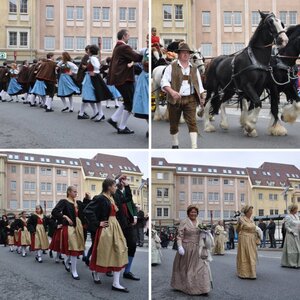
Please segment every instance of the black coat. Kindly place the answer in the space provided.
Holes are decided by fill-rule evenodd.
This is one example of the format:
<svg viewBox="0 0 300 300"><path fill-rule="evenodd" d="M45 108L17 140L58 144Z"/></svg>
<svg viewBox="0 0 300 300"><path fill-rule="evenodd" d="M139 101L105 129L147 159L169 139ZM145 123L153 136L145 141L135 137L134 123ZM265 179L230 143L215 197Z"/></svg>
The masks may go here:
<svg viewBox="0 0 300 300"><path fill-rule="evenodd" d="M235 230L233 226L231 226L233 225L229 226L229 239L234 239L235 235Z"/></svg>
<svg viewBox="0 0 300 300"><path fill-rule="evenodd" d="M268 231L269 229L269 234L275 234L276 225L275 222L271 222L273 223L269 223L269 225L267 227Z"/></svg>
<svg viewBox="0 0 300 300"><path fill-rule="evenodd" d="M36 228L38 220L38 216L36 214L32 214L29 218L27 223L28 225L28 230L29 230L31 234L36 232ZM43 225L45 229L45 231L47 231L47 227L49 223L49 218L45 216L43 218Z"/></svg>
<svg viewBox="0 0 300 300"><path fill-rule="evenodd" d="M95 196L85 208L84 210L84 214L87 220L88 226L88 230L94 234L97 230L99 226L101 221L107 221L109 218L111 211L111 202L105 195L101 194L96 196Z"/></svg>
<svg viewBox="0 0 300 300"><path fill-rule="evenodd" d="M16 219L14 222L14 230L22 229L21 230L22 232L24 229L24 224L22 220L20 219Z"/></svg>
<svg viewBox="0 0 300 300"><path fill-rule="evenodd" d="M55 218L54 220L53 216L50 218L48 218L48 235L49 237L53 237L54 231L58 228L56 227L60 224Z"/></svg>
<svg viewBox="0 0 300 300"><path fill-rule="evenodd" d="M0 221L0 244L6 244L7 239L7 235L8 229L7 227L9 223L7 222L9 221L1 220Z"/></svg>

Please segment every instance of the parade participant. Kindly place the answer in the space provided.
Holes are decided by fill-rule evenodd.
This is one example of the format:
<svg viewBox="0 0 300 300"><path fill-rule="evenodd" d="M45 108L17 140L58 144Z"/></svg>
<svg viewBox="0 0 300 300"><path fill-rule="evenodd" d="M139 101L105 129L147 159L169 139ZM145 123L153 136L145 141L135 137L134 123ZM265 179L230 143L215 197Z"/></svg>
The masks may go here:
<svg viewBox="0 0 300 300"><path fill-rule="evenodd" d="M30 249L31 251L35 251L36 256L35 259L40 263L42 263L42 251L47 250L49 247L49 243L48 238L46 232L46 227L48 223L48 220L46 216L44 216L43 211L41 205L37 205L35 209L35 213L30 216L27 223L28 224L28 228L31 234L31 245Z"/></svg>
<svg viewBox="0 0 300 300"><path fill-rule="evenodd" d="M161 241L155 229L154 223L151 231L151 265L154 266L161 264L161 250L160 252L161 246Z"/></svg>
<svg viewBox="0 0 300 300"><path fill-rule="evenodd" d="M157 29L154 27L152 27L151 32L151 47L157 48L158 52L160 52L160 48L163 47L160 42L160 38L157 34ZM159 58L158 56L158 58L156 57L158 60Z"/></svg>
<svg viewBox="0 0 300 300"><path fill-rule="evenodd" d="M7 227L7 243L10 249L10 252L13 252L14 250L15 241L14 238L14 221L11 221L9 225Z"/></svg>
<svg viewBox="0 0 300 300"><path fill-rule="evenodd" d="M85 48L85 54L82 58L80 63L76 77L76 81L78 85L81 89L82 86L82 83L84 79L86 71L86 70L88 64L89 56L88 51L90 47L90 45L87 45Z"/></svg>
<svg viewBox="0 0 300 300"><path fill-rule="evenodd" d="M261 249L262 247L265 248L266 246L266 230L267 226L263 221L261 218L259 221L258 227L262 230L263 234L263 238L260 246Z"/></svg>
<svg viewBox="0 0 300 300"><path fill-rule="evenodd" d="M144 229L146 224L146 220L145 215L143 209L142 211L140 205L137 205L137 223L135 227L136 227L137 237L137 244L139 247L143 247L144 241Z"/></svg>
<svg viewBox="0 0 300 300"><path fill-rule="evenodd" d="M2 102L6 102L9 95L8 96L7 91L9 80L9 70L7 66L7 62L3 62L3 66L0 67L0 100L1 98Z"/></svg>
<svg viewBox="0 0 300 300"><path fill-rule="evenodd" d="M128 30L123 29L118 32L117 37L118 41L113 51L108 77L107 83L110 85L115 85L119 91L122 96L124 102L120 106L117 110L111 117L108 121L109 125L110 124L117 130L119 134L133 134L134 132L127 127L127 122L131 114L134 94L134 68L132 62L141 62L143 57L143 56L137 53L127 44L130 36Z"/></svg>
<svg viewBox="0 0 300 300"><path fill-rule="evenodd" d="M246 279L256 279L256 270L257 250L257 246L256 239L257 241L256 227L254 222L251 218L253 211L253 206L246 205L242 209L242 216L238 218L237 226L236 230L238 234L237 264L237 274L239 278Z"/></svg>
<svg viewBox="0 0 300 300"><path fill-rule="evenodd" d="M15 220L15 228L17 231L18 238L17 241L17 246L20 247L21 247L22 257L24 257L27 255L26 248L31 245L31 240L30 233L28 230L27 225L26 212L24 211L20 213L20 218ZM20 251L17 252L20 253Z"/></svg>
<svg viewBox="0 0 300 300"><path fill-rule="evenodd" d="M168 106L170 123L170 133L172 137L172 148L175 149L179 148L178 133L178 129L180 118L182 112L189 130L191 142L191 148L197 148L197 140L198 130L196 122L196 109L199 104L204 106L204 99L201 95L204 91L199 71L196 66L189 62L190 56L193 52L186 43L182 43L176 51L178 54L178 59L166 68L161 81L161 89L167 93Z"/></svg>
<svg viewBox="0 0 300 300"><path fill-rule="evenodd" d="M300 233L300 222L298 214L298 204L291 204L288 209L289 209L289 214L285 218L285 226L286 234L282 253L281 264L284 267L296 268L300 268L300 241L299 237Z"/></svg>
<svg viewBox="0 0 300 300"><path fill-rule="evenodd" d="M178 247L178 251L176 254L173 265L171 284L172 288L179 290L187 294L192 295L208 294L211 289L211 279L209 263L209 258L210 256L209 251L213 242L211 234L200 230L199 226L198 213L198 208L191 204L187 209L187 218L182 221L179 226L177 239Z"/></svg>
<svg viewBox="0 0 300 300"><path fill-rule="evenodd" d="M149 113L149 56L148 49L144 51L143 66L143 70L139 76L136 85L133 101L133 106L132 111L135 117L138 118L145 119L148 123ZM147 130L146 136L148 137L148 132Z"/></svg>
<svg viewBox="0 0 300 300"><path fill-rule="evenodd" d="M28 96L30 107L35 107L36 105L36 95L32 94L32 90L34 86L36 79L36 75L39 67L42 61L40 58L39 61L36 59L34 59L32 64L30 65L28 73L28 82L29 88L28 92L29 96Z"/></svg>
<svg viewBox="0 0 300 300"><path fill-rule="evenodd" d="M215 236L214 243L215 241L214 254L217 255L224 255L225 253L225 248L224 250L225 242L225 233L226 235L224 228L222 220L218 221L218 225L215 228Z"/></svg>
<svg viewBox="0 0 300 300"><path fill-rule="evenodd" d="M97 113L90 119L95 119L95 122L100 122L105 119L102 107L102 101L112 98L112 94L111 93L100 75L100 64L99 60L97 56L99 51L99 47L95 45L91 45L88 50L89 56L90 56L88 61L87 70L82 86L82 100L83 102L77 119L84 119L88 118L84 115L84 111L88 103L95 103L97 108Z"/></svg>
<svg viewBox="0 0 300 300"><path fill-rule="evenodd" d="M269 231L270 247L268 248L276 248L276 242L275 235L276 225L273 219L270 219L269 225L268 225L266 229Z"/></svg>
<svg viewBox="0 0 300 300"><path fill-rule="evenodd" d="M42 96L41 97L43 106L44 104L45 106L45 111L47 112L51 112L53 111L52 106L53 98L55 93L56 75L56 69L57 67L55 62L54 61L54 54L52 53L48 53L47 55L47 59L43 61L39 67L36 77L36 81L34 86L31 92L36 95ZM48 98L46 99L47 94Z"/></svg>
<svg viewBox="0 0 300 300"><path fill-rule="evenodd" d="M49 221L48 232L48 236L51 237L51 241L49 247L50 251L49 252L50 257L52 258L53 256L53 251L57 252L56 253L55 263L59 263L60 258L61 259L63 259L61 255L61 238L62 228L62 224L60 223L52 217L51 217Z"/></svg>
<svg viewBox="0 0 300 300"><path fill-rule="evenodd" d="M73 102L73 94L78 95L80 94L80 90L78 86L76 85L74 79L71 77L78 72L78 67L73 63L71 58L68 52L63 52L62 55L62 60L57 63L59 64L57 64L60 69L60 75L58 83L58 91L57 96L60 97L63 103L64 107L62 110L62 112L69 110L69 112L73 112L74 111ZM69 105L68 107L66 101L65 97L69 98Z"/></svg>
<svg viewBox="0 0 300 300"><path fill-rule="evenodd" d="M0 244L3 244L5 248L7 245L8 234L8 229L9 223L6 215L3 215L0 221Z"/></svg>
<svg viewBox="0 0 300 300"><path fill-rule="evenodd" d="M22 86L22 93L24 93L23 102L23 104L28 104L28 100L29 84L28 80L29 78L29 64L27 60L25 60L24 62L23 60L22 66L18 75L17 79L18 83Z"/></svg>
<svg viewBox="0 0 300 300"><path fill-rule="evenodd" d="M232 223L230 223L229 226L228 234L229 242L229 249L235 249L235 245L234 241L235 235L235 231L234 227Z"/></svg>
<svg viewBox="0 0 300 300"><path fill-rule="evenodd" d="M17 78L19 72L17 64L13 63L12 63L9 71L10 77L10 81L8 87L7 92L9 95L10 96L16 96L16 102L18 102L18 95L22 94L23 93L23 89L21 85L18 83Z"/></svg>
<svg viewBox="0 0 300 300"><path fill-rule="evenodd" d="M84 250L84 236L83 232L82 223L79 217L78 203L76 201L77 193L77 189L73 186L69 186L67 189L67 199L61 199L52 211L52 215L58 222L62 224L61 243L61 253L66 255L64 262L65 268L67 272L70 272L69 261L71 261L71 267L72 279L79 280L80 278L77 272L77 256L82 255Z"/></svg>
<svg viewBox="0 0 300 300"><path fill-rule="evenodd" d="M132 194L130 186L127 179L126 175L121 175L116 177L117 187L116 194L115 192L114 197L115 203L118 209L116 216L119 222L123 232L127 244L128 250L128 263L124 271L123 276L124 278L139 281L140 279L131 272L131 268L135 254L137 241L136 235L136 231L135 226L137 222L137 210L132 198Z"/></svg>
<svg viewBox="0 0 300 300"><path fill-rule="evenodd" d="M116 218L116 214L118 210L113 197L116 191L116 182L112 179L108 178L103 181L102 188L102 193L94 198L87 206L84 211L84 213L88 221L90 232L96 232L95 237L90 264L90 268L92 271L93 278L95 283L101 283L99 276L99 273L113 272L113 279L112 290L129 293L129 290L120 285L120 272L128 262L128 253L125 238L119 223Z"/></svg>

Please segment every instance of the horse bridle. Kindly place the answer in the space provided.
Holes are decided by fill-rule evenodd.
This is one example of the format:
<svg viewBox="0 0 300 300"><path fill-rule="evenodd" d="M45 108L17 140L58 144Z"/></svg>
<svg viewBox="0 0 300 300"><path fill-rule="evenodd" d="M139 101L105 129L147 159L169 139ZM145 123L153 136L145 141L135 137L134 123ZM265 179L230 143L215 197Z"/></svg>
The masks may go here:
<svg viewBox="0 0 300 300"><path fill-rule="evenodd" d="M274 39L275 40L277 39L280 34L285 33L285 30L284 29L278 32L276 30L276 33L273 32L271 28L273 28L270 25L270 20L271 18L276 19L276 16L272 13L271 13L263 20L265 21L263 22L268 24L270 29L270 33Z"/></svg>

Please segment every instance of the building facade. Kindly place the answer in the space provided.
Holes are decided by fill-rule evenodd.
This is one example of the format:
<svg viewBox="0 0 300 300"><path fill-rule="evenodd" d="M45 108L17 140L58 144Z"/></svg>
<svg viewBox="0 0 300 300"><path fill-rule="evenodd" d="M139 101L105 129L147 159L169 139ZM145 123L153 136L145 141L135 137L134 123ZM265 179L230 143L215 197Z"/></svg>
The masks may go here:
<svg viewBox="0 0 300 300"><path fill-rule="evenodd" d="M143 192L148 194L148 186L142 186L142 174L139 168L126 158L122 157L103 154L98 154L91 159L72 158L56 156L32 154L16 152L0 152L0 213L16 213L24 210L29 212L34 210L36 205L39 204L49 213L59 200L66 197L66 190L69 185L73 185L77 187L78 193L78 200L83 199L86 192L91 194L92 197L101 192L103 180L108 177L113 178L121 173L127 175L132 190L134 202L144 208L148 208L148 197L143 197Z"/></svg>
<svg viewBox="0 0 300 300"><path fill-rule="evenodd" d="M101 52L101 59L111 55L117 39L117 32L122 29L128 29L131 37L129 43L136 50L146 47L146 36L148 32L148 0L125 0L127 1L113 0L40 0L38 5L37 32L37 51L39 56L43 56L48 52L54 52L56 56L60 56L63 51L68 51L73 58L80 57L84 54L84 49L87 44L100 44Z"/></svg>
<svg viewBox="0 0 300 300"><path fill-rule="evenodd" d="M232 218L236 212L241 210L242 206L249 204L253 206L255 216L282 214L286 213L286 207L293 202L300 203L300 170L295 166L283 164L265 163L258 168L240 168L216 166L199 165L179 164L168 163L165 158L152 158L152 218L157 224L164 225L172 225L177 223L182 219L186 217L186 209L191 204L196 205L199 209L199 215L200 219L207 221ZM286 189L286 196L283 195Z"/></svg>
<svg viewBox="0 0 300 300"><path fill-rule="evenodd" d="M26 59L31 60L36 57L36 18L37 14L36 9L36 3L40 1L32 0L1 0L1 7L0 30L0 62L5 60L12 61L22 61Z"/></svg>

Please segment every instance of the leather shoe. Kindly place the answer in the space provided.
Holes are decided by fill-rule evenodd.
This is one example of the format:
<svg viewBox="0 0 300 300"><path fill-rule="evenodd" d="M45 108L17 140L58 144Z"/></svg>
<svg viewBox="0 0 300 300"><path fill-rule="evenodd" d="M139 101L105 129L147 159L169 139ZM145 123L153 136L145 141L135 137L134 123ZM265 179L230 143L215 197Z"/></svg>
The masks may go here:
<svg viewBox="0 0 300 300"><path fill-rule="evenodd" d="M53 112L55 110L51 109L46 108L45 112Z"/></svg>
<svg viewBox="0 0 300 300"><path fill-rule="evenodd" d="M77 119L89 119L89 117L85 115L81 116L79 115L78 114Z"/></svg>
<svg viewBox="0 0 300 300"><path fill-rule="evenodd" d="M93 280L95 284L101 284L102 283L101 280L96 280L94 276L94 273L92 273Z"/></svg>
<svg viewBox="0 0 300 300"><path fill-rule="evenodd" d="M75 277L72 273L72 278L75 280L80 280L80 277L79 276Z"/></svg>
<svg viewBox="0 0 300 300"><path fill-rule="evenodd" d="M65 270L68 272L70 272L70 267L67 267L65 263L65 261L62 262L65 267ZM73 275L72 274L72 276L73 276Z"/></svg>
<svg viewBox="0 0 300 300"><path fill-rule="evenodd" d="M126 293L129 293L129 290L126 288L123 289L117 288L113 286L112 285L112 290Z"/></svg>
<svg viewBox="0 0 300 300"><path fill-rule="evenodd" d="M127 127L124 128L126 129L122 129L122 130L118 128L118 134L134 134L134 131L131 130Z"/></svg>
<svg viewBox="0 0 300 300"><path fill-rule="evenodd" d="M123 273L123 278L129 279L133 280L138 281L141 279L137 277L132 273L130 272L127 273Z"/></svg>
<svg viewBox="0 0 300 300"><path fill-rule="evenodd" d="M93 121L96 122L102 122L100 121L105 120L105 116L103 115L100 119Z"/></svg>
<svg viewBox="0 0 300 300"><path fill-rule="evenodd" d="M111 277L113 277L113 272L109 271L111 272L106 272L106 276Z"/></svg>
<svg viewBox="0 0 300 300"><path fill-rule="evenodd" d="M68 110L70 108L68 107L65 108L60 111L63 112L64 112Z"/></svg>
<svg viewBox="0 0 300 300"><path fill-rule="evenodd" d="M97 113L92 117L91 116L91 120L95 119L99 114L99 112Z"/></svg>
<svg viewBox="0 0 300 300"><path fill-rule="evenodd" d="M117 122L113 121L111 118L107 120L108 123L116 129L118 130Z"/></svg>
<svg viewBox="0 0 300 300"><path fill-rule="evenodd" d="M172 146L172 149L179 149L179 146Z"/></svg>

